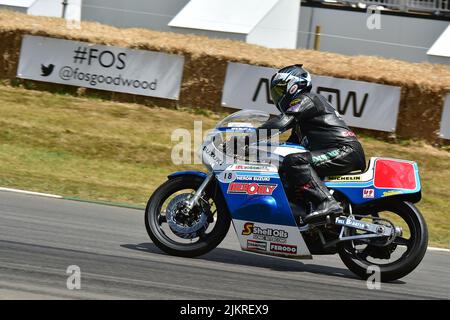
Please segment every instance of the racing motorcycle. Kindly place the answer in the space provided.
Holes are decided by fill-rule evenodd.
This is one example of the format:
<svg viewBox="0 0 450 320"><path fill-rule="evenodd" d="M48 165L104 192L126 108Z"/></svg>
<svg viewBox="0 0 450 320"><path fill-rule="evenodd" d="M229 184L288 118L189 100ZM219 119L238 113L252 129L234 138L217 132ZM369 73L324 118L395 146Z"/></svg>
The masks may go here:
<svg viewBox="0 0 450 320"><path fill-rule="evenodd" d="M413 271L421 261L427 249L428 233L425 220L414 204L421 200L421 184L417 162L379 157L371 157L366 172L354 172L341 176L326 177L324 181L331 193L344 209L344 214L337 217L327 217L322 223L308 224L303 221L311 204L292 203L282 175L277 166L289 153L308 152L303 146L290 143L279 143L278 135L254 135L258 127L269 119L270 114L253 110L243 110L227 116L207 135L198 153L208 172L186 171L173 173L150 197L145 212L145 223L148 234L155 245L168 254L185 257L194 257L205 254L219 245L226 235L232 222L243 251L289 258L312 259L312 255L337 254L348 268L360 278L367 279L377 267L382 281L392 281L403 277ZM243 146L239 146L239 141L244 141Z"/></svg>

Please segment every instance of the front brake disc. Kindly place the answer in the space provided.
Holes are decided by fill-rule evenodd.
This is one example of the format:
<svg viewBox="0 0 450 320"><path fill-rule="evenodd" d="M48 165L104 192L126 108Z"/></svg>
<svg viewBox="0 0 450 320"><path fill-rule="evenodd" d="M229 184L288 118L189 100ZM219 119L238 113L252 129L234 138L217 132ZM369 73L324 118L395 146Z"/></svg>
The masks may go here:
<svg viewBox="0 0 450 320"><path fill-rule="evenodd" d="M185 202L191 197L191 193L184 193L179 195L178 195L171 200L166 209L166 216L167 222L172 232L178 236L185 239L192 239L197 237L205 231L209 225L207 213L197 206L187 213L187 216L183 211Z"/></svg>

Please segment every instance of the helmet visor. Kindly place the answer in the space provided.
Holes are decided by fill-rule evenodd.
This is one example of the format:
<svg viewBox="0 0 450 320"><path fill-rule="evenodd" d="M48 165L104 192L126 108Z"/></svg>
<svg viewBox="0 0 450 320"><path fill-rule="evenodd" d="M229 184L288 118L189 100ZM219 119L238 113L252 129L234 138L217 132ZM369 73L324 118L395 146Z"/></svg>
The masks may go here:
<svg viewBox="0 0 450 320"><path fill-rule="evenodd" d="M284 83L280 83L278 84L272 88L271 89L271 96L273 101L278 108L279 106L279 104L286 92L286 84Z"/></svg>

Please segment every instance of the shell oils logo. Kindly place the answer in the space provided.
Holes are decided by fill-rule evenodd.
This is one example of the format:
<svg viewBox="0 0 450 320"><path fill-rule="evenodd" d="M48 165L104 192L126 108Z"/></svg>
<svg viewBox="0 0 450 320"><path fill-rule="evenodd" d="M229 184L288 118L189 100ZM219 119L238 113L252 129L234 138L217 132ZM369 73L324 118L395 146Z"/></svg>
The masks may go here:
<svg viewBox="0 0 450 320"><path fill-rule="evenodd" d="M246 222L243 227L242 234L242 235L247 236L253 234L255 239L256 238L257 238L261 240L267 240L271 241L270 239L276 238L279 239L287 239L288 237L288 232L282 229L263 228L256 226L255 228L254 223L250 222Z"/></svg>
<svg viewBox="0 0 450 320"><path fill-rule="evenodd" d="M248 183L232 182L234 183L230 183L227 192L229 194L237 193L251 195L272 195L273 191L276 189L277 185L275 184L266 184L252 183Z"/></svg>
<svg viewBox="0 0 450 320"><path fill-rule="evenodd" d="M246 236L251 234L253 233L254 223L248 223L248 222L244 224L242 232L242 235L246 235Z"/></svg>

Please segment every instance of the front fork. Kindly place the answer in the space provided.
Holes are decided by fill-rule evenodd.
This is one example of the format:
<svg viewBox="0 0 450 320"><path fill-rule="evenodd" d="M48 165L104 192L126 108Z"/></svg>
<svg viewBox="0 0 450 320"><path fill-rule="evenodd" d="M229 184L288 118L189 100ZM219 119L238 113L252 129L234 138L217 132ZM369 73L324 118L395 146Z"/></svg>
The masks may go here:
<svg viewBox="0 0 450 320"><path fill-rule="evenodd" d="M207 175L205 179L197 190L193 193L191 198L186 202L186 207L189 211L193 209L194 206L198 204L198 201L206 188L212 179L214 175L213 171L210 171Z"/></svg>

